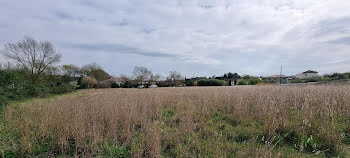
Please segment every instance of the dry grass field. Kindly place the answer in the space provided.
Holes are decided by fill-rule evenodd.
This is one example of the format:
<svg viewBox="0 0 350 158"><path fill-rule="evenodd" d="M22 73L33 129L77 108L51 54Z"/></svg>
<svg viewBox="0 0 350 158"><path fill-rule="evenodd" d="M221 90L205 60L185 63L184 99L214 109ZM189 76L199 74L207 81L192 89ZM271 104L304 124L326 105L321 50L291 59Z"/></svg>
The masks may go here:
<svg viewBox="0 0 350 158"><path fill-rule="evenodd" d="M145 89L109 89L87 90L71 94L48 99L39 99L11 105L4 108L0 126L0 154L4 157L57 157L72 157L76 156L85 157L338 157L349 157L350 131L350 86L315 86L291 87L269 86L241 86L243 87L169 88Z"/></svg>

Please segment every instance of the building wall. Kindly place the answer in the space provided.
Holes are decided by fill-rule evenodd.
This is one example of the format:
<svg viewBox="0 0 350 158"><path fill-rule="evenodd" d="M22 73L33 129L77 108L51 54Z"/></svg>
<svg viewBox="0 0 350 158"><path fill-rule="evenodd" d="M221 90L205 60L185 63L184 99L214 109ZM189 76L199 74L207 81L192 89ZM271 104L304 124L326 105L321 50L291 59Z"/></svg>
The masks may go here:
<svg viewBox="0 0 350 158"><path fill-rule="evenodd" d="M298 79L306 79L319 77L320 76L316 73L300 73L302 74L297 74L296 77Z"/></svg>

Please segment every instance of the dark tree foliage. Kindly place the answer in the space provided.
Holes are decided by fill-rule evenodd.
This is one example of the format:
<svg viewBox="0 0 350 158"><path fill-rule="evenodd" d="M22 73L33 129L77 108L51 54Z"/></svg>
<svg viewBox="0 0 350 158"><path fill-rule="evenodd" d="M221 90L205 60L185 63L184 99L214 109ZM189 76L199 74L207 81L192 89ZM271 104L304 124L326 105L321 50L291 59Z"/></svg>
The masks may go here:
<svg viewBox="0 0 350 158"><path fill-rule="evenodd" d="M122 88L131 88L135 87L133 83L129 81L128 81L124 82L124 84L122 86Z"/></svg>
<svg viewBox="0 0 350 158"><path fill-rule="evenodd" d="M194 86L194 82L190 79L186 79L185 82L186 86Z"/></svg>
<svg viewBox="0 0 350 158"><path fill-rule="evenodd" d="M199 80L197 83L197 86L225 86L226 84L226 82L222 80L214 79L201 79L203 80Z"/></svg>
<svg viewBox="0 0 350 158"><path fill-rule="evenodd" d="M100 66L95 63L91 63L93 64L84 65L82 68L82 73L86 76L94 77L97 81L102 81L110 78L110 76L107 72L103 70L101 66Z"/></svg>
<svg viewBox="0 0 350 158"><path fill-rule="evenodd" d="M121 88L118 86L120 85L116 83L112 83L111 86L111 88Z"/></svg>

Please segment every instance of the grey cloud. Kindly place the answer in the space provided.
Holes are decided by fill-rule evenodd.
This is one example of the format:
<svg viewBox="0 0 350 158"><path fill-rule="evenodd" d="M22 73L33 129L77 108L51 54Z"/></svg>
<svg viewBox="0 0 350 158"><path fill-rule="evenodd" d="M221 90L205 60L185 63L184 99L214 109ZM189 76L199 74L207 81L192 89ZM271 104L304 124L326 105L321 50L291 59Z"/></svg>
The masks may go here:
<svg viewBox="0 0 350 158"><path fill-rule="evenodd" d="M52 14L58 18L64 20L76 20L81 21L84 19L79 17L74 17L73 15L60 11L56 11Z"/></svg>
<svg viewBox="0 0 350 158"><path fill-rule="evenodd" d="M113 52L119 53L128 54L140 55L150 57L158 57L165 58L176 57L176 55L164 53L153 51L148 51L137 48L119 44L74 44L70 46L73 48L80 49L90 51L101 51L114 53Z"/></svg>
<svg viewBox="0 0 350 158"><path fill-rule="evenodd" d="M123 26L121 27L125 26L128 26L129 25L128 21L124 20L122 20L120 21L111 22L109 25L114 26Z"/></svg>
<svg viewBox="0 0 350 158"><path fill-rule="evenodd" d="M316 31L314 31L313 36L314 37L320 37L326 35L328 35L334 33L347 33L350 31L348 27L346 26L350 26L350 17L342 17L344 18L329 19L323 20L317 23L316 27Z"/></svg>
<svg viewBox="0 0 350 158"><path fill-rule="evenodd" d="M120 26L124 26L128 25L128 23L125 19L123 20L119 23Z"/></svg>
<svg viewBox="0 0 350 158"><path fill-rule="evenodd" d="M345 37L334 40L329 41L326 43L337 44L343 44L350 45L350 35L349 37Z"/></svg>
<svg viewBox="0 0 350 158"><path fill-rule="evenodd" d="M205 9L211 9L215 7L213 5L203 4L199 4L198 6Z"/></svg>
<svg viewBox="0 0 350 158"><path fill-rule="evenodd" d="M150 34L156 31L160 30L161 29L149 28L143 28L142 31L143 33Z"/></svg>

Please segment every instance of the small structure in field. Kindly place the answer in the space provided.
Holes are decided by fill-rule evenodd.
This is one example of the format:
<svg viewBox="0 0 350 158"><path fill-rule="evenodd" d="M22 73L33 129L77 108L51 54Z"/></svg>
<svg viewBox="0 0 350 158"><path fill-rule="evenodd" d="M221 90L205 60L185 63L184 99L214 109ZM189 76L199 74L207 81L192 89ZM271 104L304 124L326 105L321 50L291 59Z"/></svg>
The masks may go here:
<svg viewBox="0 0 350 158"><path fill-rule="evenodd" d="M309 70L307 71L306 71L302 73L296 75L296 78L299 79L306 79L315 78L319 77L318 72L310 70Z"/></svg>

